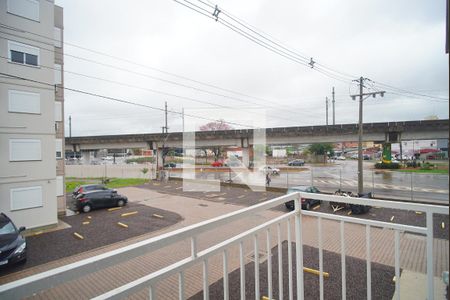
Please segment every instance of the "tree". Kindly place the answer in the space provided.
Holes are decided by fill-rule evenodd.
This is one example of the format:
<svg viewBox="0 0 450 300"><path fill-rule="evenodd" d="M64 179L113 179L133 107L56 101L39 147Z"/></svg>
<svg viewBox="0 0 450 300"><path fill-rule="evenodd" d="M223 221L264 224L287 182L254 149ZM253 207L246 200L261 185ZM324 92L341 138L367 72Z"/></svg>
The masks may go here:
<svg viewBox="0 0 450 300"><path fill-rule="evenodd" d="M437 120L440 118L436 115L430 115L428 116L427 116L423 119L426 120Z"/></svg>
<svg viewBox="0 0 450 300"><path fill-rule="evenodd" d="M317 144L312 144L307 147L309 148L307 148L310 153L317 155L328 155L329 152L331 156L332 155L334 154L333 145L330 143L319 143Z"/></svg>
<svg viewBox="0 0 450 300"><path fill-rule="evenodd" d="M231 126L222 119L221 119L218 121L210 122L206 124L200 126L199 129L201 131L210 131L227 130L231 130L234 128Z"/></svg>
<svg viewBox="0 0 450 300"><path fill-rule="evenodd" d="M234 128L231 126L222 119L221 120L212 122L210 122L199 127L200 132L201 131L210 131L227 130L231 130ZM222 151L222 147L215 147L211 149L214 154L214 160L217 161Z"/></svg>

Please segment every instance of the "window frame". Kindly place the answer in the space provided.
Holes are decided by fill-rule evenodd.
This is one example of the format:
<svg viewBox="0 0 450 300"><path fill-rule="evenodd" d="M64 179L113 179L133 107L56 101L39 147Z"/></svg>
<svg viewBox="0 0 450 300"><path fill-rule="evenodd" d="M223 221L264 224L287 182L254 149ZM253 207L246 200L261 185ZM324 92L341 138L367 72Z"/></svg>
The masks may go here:
<svg viewBox="0 0 450 300"><path fill-rule="evenodd" d="M22 14L18 14L17 12L12 12L11 9L11 2L17 0L7 0L7 10L6 8L7 13L15 16L19 17L36 22L40 23L41 12L40 5L40 1L38 0L25 0L25 1L37 4L37 19L35 19L31 17L26 16Z"/></svg>
<svg viewBox="0 0 450 300"><path fill-rule="evenodd" d="M43 190L42 186L37 186L21 187L15 188L11 188L10 191L10 209L11 211L15 211L22 210L39 208L44 206L44 204L43 200L44 200L43 194ZM23 206L14 206L13 197L14 192L17 192L26 191L29 190L39 190L41 196L37 199L40 201L34 201L36 202L32 204L27 206L21 205ZM32 198L36 200L36 197Z"/></svg>
<svg viewBox="0 0 450 300"><path fill-rule="evenodd" d="M60 138L56 138L55 141L55 156L57 160L59 160L63 159L63 140ZM58 147L59 149L58 145L62 146L60 148L59 150ZM58 152L60 152L60 154L58 157ZM57 151L60 150L62 151Z"/></svg>
<svg viewBox="0 0 450 300"><path fill-rule="evenodd" d="M29 139L23 138L19 139L15 138L10 138L9 141L9 162L16 162L35 161L42 161L42 141L39 139ZM12 146L14 142L14 141L19 142L21 141L38 142L40 147L39 152L39 158L29 159L14 159L13 156Z"/></svg>
<svg viewBox="0 0 450 300"><path fill-rule="evenodd" d="M25 44L18 42L8 40L8 62L11 63L26 66L37 68L40 68L40 48L26 44ZM23 62L19 62L15 61L12 60L12 51L19 53L22 53L23 58ZM36 65L27 63L27 54L30 55L36 56ZM23 52L24 48L31 50L28 52ZM22 48L22 49L19 50L19 48Z"/></svg>
<svg viewBox="0 0 450 300"><path fill-rule="evenodd" d="M12 89L8 89L8 113L28 114L37 115L42 115L41 102L41 94L38 92L34 92L19 90ZM35 96L37 95L38 96L39 106L39 110L38 112L32 111L24 111L12 110L15 109L11 107L13 103L12 95L14 95L14 94L18 95L19 94L31 96L31 95Z"/></svg>

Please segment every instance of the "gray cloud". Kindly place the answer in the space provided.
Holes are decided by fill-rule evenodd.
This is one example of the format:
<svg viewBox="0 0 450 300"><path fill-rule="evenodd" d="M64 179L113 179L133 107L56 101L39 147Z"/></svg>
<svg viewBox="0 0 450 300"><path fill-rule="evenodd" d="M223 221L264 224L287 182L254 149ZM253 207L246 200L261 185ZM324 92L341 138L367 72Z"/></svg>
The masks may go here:
<svg viewBox="0 0 450 300"><path fill-rule="evenodd" d="M331 86L337 87L336 118L338 123L357 122L357 103L350 99L349 92L355 92L354 87L327 77L304 66L292 62L248 41L227 28L172 1L78 1L56 0L57 4L64 7L65 19L65 41L143 64L271 101L270 103L241 96L234 96L266 107L268 126L325 124L325 96L331 96ZM444 54L445 32L445 1L323 1L234 1L219 1L219 6L238 16L326 66L357 76L363 76L398 87L441 97L448 98L448 55ZM107 134L131 132L160 132L164 113L78 94L67 92L65 109L66 119L72 114L74 135ZM155 89L220 105L231 106L240 111L255 105L176 86L67 57L64 66L68 70L151 89ZM448 101L433 101L386 93L386 98L368 99L365 104L365 121L372 122L420 119L433 113L442 118L448 118ZM147 91L80 77L66 73L65 85L162 108L166 100L172 110L191 109L210 106L205 104ZM199 85L140 67L67 46L67 53L191 85ZM234 119L233 111L228 109L211 109L207 114L210 119ZM181 117L171 114L169 121L171 130L181 130Z"/></svg>

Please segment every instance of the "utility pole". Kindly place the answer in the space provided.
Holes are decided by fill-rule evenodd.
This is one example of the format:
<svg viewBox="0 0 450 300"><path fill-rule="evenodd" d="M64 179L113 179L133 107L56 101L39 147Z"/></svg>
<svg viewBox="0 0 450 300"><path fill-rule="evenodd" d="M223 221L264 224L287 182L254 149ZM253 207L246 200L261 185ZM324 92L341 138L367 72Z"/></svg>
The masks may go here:
<svg viewBox="0 0 450 300"><path fill-rule="evenodd" d="M363 193L363 159L362 148L363 126L363 84L364 78L360 76L359 83L360 90L359 109L359 117L358 138L358 195Z"/></svg>
<svg viewBox="0 0 450 300"><path fill-rule="evenodd" d="M328 118L329 120L328 115L328 111L329 101L327 96L326 99L326 126L328 126Z"/></svg>
<svg viewBox="0 0 450 300"><path fill-rule="evenodd" d="M168 121L167 117L168 113L167 106L167 101L165 101L165 127L164 127L165 129L165 133L168 133Z"/></svg>
<svg viewBox="0 0 450 300"><path fill-rule="evenodd" d="M165 101L165 126L162 127L162 130L163 136L165 132L167 136L163 137L162 153L161 158L162 156L162 165L164 168L165 160L165 142L167 138L168 130L168 117L167 119L168 114L167 105L167 101Z"/></svg>
<svg viewBox="0 0 450 300"><path fill-rule="evenodd" d="M182 107L182 130L184 134L185 128L185 118L184 111L184 107Z"/></svg>
<svg viewBox="0 0 450 300"><path fill-rule="evenodd" d="M335 125L335 89L333 86L332 91L332 124Z"/></svg>
<svg viewBox="0 0 450 300"><path fill-rule="evenodd" d="M73 137L72 136L72 131L71 128L72 130L71 125L71 115L69 115L69 138Z"/></svg>
<svg viewBox="0 0 450 300"><path fill-rule="evenodd" d="M362 149L363 129L363 101L371 95L374 99L378 93L383 98L385 91L372 92L366 93L363 92L364 85L364 81L369 79L361 77L357 80L353 80L359 82L359 94L355 95L350 95L354 101L359 95L359 114L358 137L358 194L363 194L363 153Z"/></svg>

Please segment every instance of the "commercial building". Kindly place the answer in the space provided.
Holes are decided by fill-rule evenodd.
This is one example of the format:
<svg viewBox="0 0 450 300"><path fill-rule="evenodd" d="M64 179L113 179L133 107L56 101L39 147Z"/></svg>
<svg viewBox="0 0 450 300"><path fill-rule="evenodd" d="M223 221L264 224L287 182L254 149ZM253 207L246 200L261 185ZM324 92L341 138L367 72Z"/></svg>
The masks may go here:
<svg viewBox="0 0 450 300"><path fill-rule="evenodd" d="M57 215L65 213L64 176L64 100L63 79L63 9L50 0L0 0L0 157L0 211L5 213L19 226L31 228L57 224Z"/></svg>

